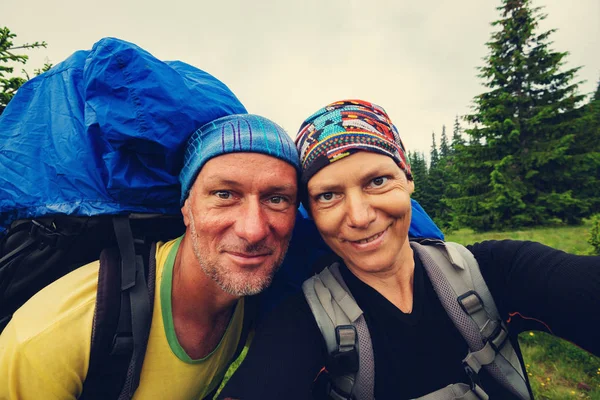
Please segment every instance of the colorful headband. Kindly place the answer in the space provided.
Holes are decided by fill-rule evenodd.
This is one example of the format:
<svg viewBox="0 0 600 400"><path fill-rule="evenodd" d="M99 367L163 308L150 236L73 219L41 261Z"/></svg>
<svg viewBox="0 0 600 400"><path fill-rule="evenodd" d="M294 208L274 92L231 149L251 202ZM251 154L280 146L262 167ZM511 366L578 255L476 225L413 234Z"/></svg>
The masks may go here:
<svg viewBox="0 0 600 400"><path fill-rule="evenodd" d="M370 151L391 157L406 174L408 179L412 181L412 176L410 166L407 160L405 150L397 130L383 108L374 104L360 100L342 100L331 104L319 110L304 121L300 129L295 142L299 153L302 170L302 183L306 184L312 176L327 165L352 154L358 151Z"/></svg>

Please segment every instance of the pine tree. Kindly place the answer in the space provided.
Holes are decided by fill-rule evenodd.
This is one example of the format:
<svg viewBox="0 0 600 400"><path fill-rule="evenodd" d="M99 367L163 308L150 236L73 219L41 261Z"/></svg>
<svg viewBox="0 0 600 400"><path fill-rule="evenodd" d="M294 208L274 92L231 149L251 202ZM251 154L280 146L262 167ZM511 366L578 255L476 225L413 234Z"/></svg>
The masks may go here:
<svg viewBox="0 0 600 400"><path fill-rule="evenodd" d="M453 128L453 134L451 144L451 150L452 154L456 153L458 147L461 146L465 145L465 141L462 136L461 131L462 133L462 129L460 125L458 115L455 118L455 120Z"/></svg>
<svg viewBox="0 0 600 400"><path fill-rule="evenodd" d="M434 168L438 164L440 157L436 142L435 136L435 132L432 132L432 143L430 153L430 168Z"/></svg>
<svg viewBox="0 0 600 400"><path fill-rule="evenodd" d="M577 121L577 127L574 140L574 145L570 150L572 170L570 176L572 185L577 187L576 191L578 199L585 200L589 206L589 214L600 213L600 80L596 90L590 101L579 109L580 116Z"/></svg>
<svg viewBox="0 0 600 400"><path fill-rule="evenodd" d="M20 51L28 49L33 49L47 46L46 42L36 42L29 44L26 43L18 46L13 46L13 39L17 36L6 27L0 27L0 115L3 112L5 107L15 94L19 87L25 83L30 78L25 70L21 70L26 77L12 76L14 69L14 63L26 64L29 56L15 53L16 49ZM35 74L38 75L50 69L52 65L46 62L43 68L35 70Z"/></svg>
<svg viewBox="0 0 600 400"><path fill-rule="evenodd" d="M419 202L424 209L428 211L429 207L425 200L427 197L426 191L428 187L427 181L428 175L427 167L424 156L417 152L410 152L409 150L408 156L411 166L411 170L415 185L415 190L412 197Z"/></svg>
<svg viewBox="0 0 600 400"><path fill-rule="evenodd" d="M452 212L447 199L455 190L455 186L461 183L459 181L460 178L454 166L454 152L452 146L449 142L446 132L446 126L443 124L440 142L439 160L436 168L432 168L430 172L430 178L434 192L436 202L436 206L434 220L438 226L446 232L454 228L452 225Z"/></svg>
<svg viewBox="0 0 600 400"><path fill-rule="evenodd" d="M440 226L444 226L445 224L446 209L442 205L441 200L444 193L444 171L445 167L444 160L440 155L436 142L435 133L432 133L432 143L430 153L430 162L427 183L427 187L423 195L424 201L428 208L426 210L436 223Z"/></svg>
<svg viewBox="0 0 600 400"><path fill-rule="evenodd" d="M444 125L443 124L442 131L440 142L440 158L442 159L448 157L450 154L450 147L448 142L448 138L446 134L446 126Z"/></svg>
<svg viewBox="0 0 600 400"><path fill-rule="evenodd" d="M590 211L588 202L577 197L574 185L569 180L572 170L572 150L575 138L577 111L576 107L583 97L577 94L577 83L572 83L578 68L560 71L567 53L549 50L549 37L555 30L535 34L539 22L545 18L538 8L531 8L531 0L502 0L501 18L491 24L501 29L492 34L492 40L486 44L490 51L484 66L480 68L480 74L489 90L475 98L475 113L465 117L474 127L465 131L469 136L468 145L462 146L456 161L465 177L460 194L449 202L461 223L479 230L498 229L547 223L554 218L575 222Z"/></svg>

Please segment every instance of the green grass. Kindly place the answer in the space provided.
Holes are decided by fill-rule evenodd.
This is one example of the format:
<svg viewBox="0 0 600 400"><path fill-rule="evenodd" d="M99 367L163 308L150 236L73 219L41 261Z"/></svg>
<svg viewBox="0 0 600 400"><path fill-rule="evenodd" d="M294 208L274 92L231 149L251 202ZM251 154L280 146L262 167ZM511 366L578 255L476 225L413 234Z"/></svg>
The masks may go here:
<svg viewBox="0 0 600 400"><path fill-rule="evenodd" d="M590 354L568 342L541 332L525 332L518 336L533 392L536 399L589 399L600 400L600 358ZM564 226L556 226L514 231L477 233L466 229L458 230L446 235L446 240L460 243L464 245L491 239L511 239L536 241L575 254L590 254L593 249L587 241L592 222L586 221L583 225L574 227Z"/></svg>
<svg viewBox="0 0 600 400"><path fill-rule="evenodd" d="M529 240L539 242L547 245L570 253L584 255L589 254L594 249L587 241L588 236L592 225L590 221L586 220L583 225L577 226L560 226L562 225L502 232L493 232L477 233L469 229L461 229L445 235L447 241L452 241L466 245L485 240L499 240L504 239Z"/></svg>
<svg viewBox="0 0 600 400"><path fill-rule="evenodd" d="M580 349L572 344L542 332L527 332L520 335L519 339L531 385L536 399L567 399L572 398L600 400L600 359ZM586 384L589 390L581 388L581 384Z"/></svg>

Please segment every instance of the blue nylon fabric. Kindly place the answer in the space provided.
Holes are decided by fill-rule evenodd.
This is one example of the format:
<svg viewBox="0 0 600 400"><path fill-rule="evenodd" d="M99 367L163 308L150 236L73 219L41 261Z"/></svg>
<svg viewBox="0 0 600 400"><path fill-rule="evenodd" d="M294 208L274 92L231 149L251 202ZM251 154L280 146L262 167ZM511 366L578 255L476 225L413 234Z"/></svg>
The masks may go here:
<svg viewBox="0 0 600 400"><path fill-rule="evenodd" d="M183 146L192 133L206 123L226 115L246 113L245 107L227 87L212 75L180 61L161 61L136 45L114 38L105 38L96 43L91 50L77 52L50 70L23 85L0 117L0 236L13 220L53 214L68 214L82 216L135 212L178 214L180 190L178 176L183 160Z"/></svg>

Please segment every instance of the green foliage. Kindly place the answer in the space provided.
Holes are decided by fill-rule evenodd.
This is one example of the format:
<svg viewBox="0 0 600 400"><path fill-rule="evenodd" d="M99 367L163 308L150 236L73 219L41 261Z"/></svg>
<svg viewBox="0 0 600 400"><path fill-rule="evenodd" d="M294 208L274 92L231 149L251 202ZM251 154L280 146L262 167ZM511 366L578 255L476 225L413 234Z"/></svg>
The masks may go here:
<svg viewBox="0 0 600 400"><path fill-rule="evenodd" d="M439 148L436 142L435 133L432 133L432 141L429 166L427 166L424 155L419 153L409 153L415 179L415 192L412 197L419 202L439 227L448 232L454 229L452 214L450 207L446 200L452 193L456 193L461 184L462 177L454 162L454 156L458 147L464 145L464 141L461 136L461 129L457 116L455 121L452 141L449 143L445 126L442 126L442 131Z"/></svg>
<svg viewBox="0 0 600 400"><path fill-rule="evenodd" d="M588 243L593 247L593 251L591 253L596 255L600 255L600 215L596 215L592 220L592 225L589 234L588 239Z"/></svg>
<svg viewBox="0 0 600 400"><path fill-rule="evenodd" d="M545 18L538 8L532 8L529 0L504 0L498 9L502 17L491 25L499 28L487 44L490 51L479 75L490 90L475 97L475 112L465 117L474 127L465 131L469 137L468 143L457 144L454 165L464 178L452 193L447 193L444 201L453 208L453 226L467 226L480 231L539 225L558 219L567 223L576 224L593 213L598 204L598 188L600 174L598 151L600 140L593 124L595 105L577 108L584 96L577 94L577 83L573 82L578 67L561 71L567 53L549 50L549 37L554 30L536 34L539 22Z"/></svg>
<svg viewBox="0 0 600 400"><path fill-rule="evenodd" d="M434 132L432 135L432 144L430 154L430 163L428 167L423 154L417 153L409 153L415 184L415 191L413 196L429 214L437 225L447 231L453 229L450 225L450 210L448 206L443 200L444 193L452 182L449 170L451 166L451 148L448 144L444 126L441 144L439 150L436 141Z"/></svg>
<svg viewBox="0 0 600 400"><path fill-rule="evenodd" d="M444 124L442 127L442 132L440 140L440 149L439 154L442 159L447 157L449 156L451 151L450 148L446 132L446 128Z"/></svg>
<svg viewBox="0 0 600 400"><path fill-rule="evenodd" d="M462 129L460 124L459 121L458 115L455 117L455 121L453 127L453 134L451 144L451 154L454 155L460 148L460 147L465 145L465 142L461 135Z"/></svg>
<svg viewBox="0 0 600 400"><path fill-rule="evenodd" d="M535 399L562 399L569 398L600 399L600 359L568 342L542 332L525 332L519 335L519 340L529 379ZM581 384L587 385L589 390L582 389Z"/></svg>
<svg viewBox="0 0 600 400"><path fill-rule="evenodd" d="M542 243L554 248L562 250L569 253L584 255L589 254L592 249L591 245L585 240L592 225L592 220L585 219L582 225L574 226L560 224L556 225L507 231L500 231L480 233L468 228L462 228L446 234L446 240L460 243L464 245L471 244L485 240L501 240L505 239L522 240L529 240Z"/></svg>
<svg viewBox="0 0 600 400"><path fill-rule="evenodd" d="M430 167L434 167L438 164L440 159L440 155L436 144L435 132L432 132L432 142L430 154Z"/></svg>
<svg viewBox="0 0 600 400"><path fill-rule="evenodd" d="M24 69L22 72L26 78L15 76L10 76L14 71L14 67L10 65L15 63L26 64L28 59L28 55L18 54L14 52L17 50L23 50L47 47L47 42L35 42L30 44L26 43L18 46L13 45L13 39L17 36L6 27L0 27L0 115L8 103L16 93L20 86L24 84L30 77ZM35 74L38 75L50 69L52 65L46 62L43 68L35 70Z"/></svg>
<svg viewBox="0 0 600 400"><path fill-rule="evenodd" d="M429 209L426 198L426 192L428 185L428 171L424 156L422 153L414 152L409 151L408 156L411 166L411 170L415 185L415 190L412 197L419 202L424 209Z"/></svg>

